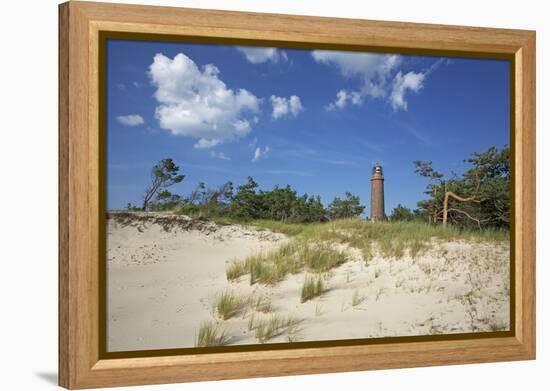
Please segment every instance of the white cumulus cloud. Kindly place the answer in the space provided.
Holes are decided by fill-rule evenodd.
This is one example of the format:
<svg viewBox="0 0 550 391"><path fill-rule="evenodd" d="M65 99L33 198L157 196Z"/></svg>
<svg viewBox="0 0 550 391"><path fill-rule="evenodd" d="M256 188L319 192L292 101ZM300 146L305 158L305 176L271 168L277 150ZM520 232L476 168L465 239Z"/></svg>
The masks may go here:
<svg viewBox="0 0 550 391"><path fill-rule="evenodd" d="M351 78L357 77L362 79L362 85L360 89L360 93L374 97L384 96L386 93L386 87L391 76L392 71L400 65L402 61L401 57L397 55L388 55L384 54L332 51L314 50L311 55L317 62L336 66L340 72L344 77Z"/></svg>
<svg viewBox="0 0 550 391"><path fill-rule="evenodd" d="M269 61L276 63L280 61L284 61L288 60L286 52L275 48L269 47L244 47L240 46L235 48L244 55L248 62L255 64L263 63Z"/></svg>
<svg viewBox="0 0 550 391"><path fill-rule="evenodd" d="M150 66L149 75L152 83L156 88L154 96L158 103L155 114L161 128L168 130L173 134L191 137L197 139L196 148L211 148L226 141L242 137L248 134L256 120L255 113L259 112L260 99L245 89L230 90L219 77L220 71L215 65L208 64L199 69L192 59L180 52L172 59L160 54L155 55L153 62Z"/></svg>
<svg viewBox="0 0 550 391"><path fill-rule="evenodd" d="M252 161L255 162L262 158L266 158L269 154L270 150L270 148L271 147L267 146L263 149L259 147L255 147L257 148L255 149Z"/></svg>
<svg viewBox="0 0 550 391"><path fill-rule="evenodd" d="M346 107L350 103L354 105L360 105L363 101L363 96L359 93L355 91L349 91L342 89L337 94L336 101L326 106L326 108L329 111L336 109L334 108L342 109Z"/></svg>
<svg viewBox="0 0 550 391"><path fill-rule="evenodd" d="M353 91L342 89L337 93L335 101L330 103L326 106L326 110L343 109L349 105L361 105L366 97L383 99L389 103L395 111L400 110L407 110L407 102L406 98L408 90L417 94L423 87L426 77L441 65L441 60L437 61L426 72L412 72L404 73L399 69L403 62L403 57L396 55L315 50L311 53L316 62L335 66L345 78L355 78L360 80L357 90Z"/></svg>
<svg viewBox="0 0 550 391"><path fill-rule="evenodd" d="M303 110L303 106L299 97L295 95L293 95L288 98L272 95L270 98L273 107L272 116L275 120L276 119L289 115L293 115L295 117Z"/></svg>
<svg viewBox="0 0 550 391"><path fill-rule="evenodd" d="M116 120L123 125L128 126L136 126L144 124L144 120L140 115L136 114L132 114L130 115L118 116L117 115Z"/></svg>
<svg viewBox="0 0 550 391"><path fill-rule="evenodd" d="M407 102L405 99L405 94L409 91L416 93L423 88L423 83L425 78L425 74L421 73L409 72L403 75L402 72L398 72L393 81L391 94L389 98L393 109L397 110L401 109L407 111Z"/></svg>

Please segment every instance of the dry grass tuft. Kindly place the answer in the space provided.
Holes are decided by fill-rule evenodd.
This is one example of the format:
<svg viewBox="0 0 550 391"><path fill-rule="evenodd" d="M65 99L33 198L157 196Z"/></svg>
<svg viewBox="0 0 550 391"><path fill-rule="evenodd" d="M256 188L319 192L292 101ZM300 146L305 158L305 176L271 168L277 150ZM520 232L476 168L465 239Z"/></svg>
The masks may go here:
<svg viewBox="0 0 550 391"><path fill-rule="evenodd" d="M229 337L226 331L222 329L212 321L205 321L201 323L198 334L196 338L195 345L197 347L222 346L228 343Z"/></svg>
<svg viewBox="0 0 550 391"><path fill-rule="evenodd" d="M325 272L342 264L348 260L346 252L334 249L330 243L318 242L314 242L297 239L287 244L283 245L275 250L266 253L254 254L248 257L242 262L234 261L227 267L226 274L228 280L234 280L247 273L250 273L250 284L259 283L269 285L274 285L281 281L289 274L295 274L305 269L316 272Z"/></svg>
<svg viewBox="0 0 550 391"><path fill-rule="evenodd" d="M268 318L261 319L253 322L251 329L255 329L255 336L259 341L261 343L265 343L270 339L285 333L289 334L291 339L295 339L294 335L296 334L298 325L300 320L292 316L284 316L277 314L273 314Z"/></svg>
<svg viewBox="0 0 550 391"><path fill-rule="evenodd" d="M273 307L270 299L266 296L259 296L252 300L252 306L257 312L268 313L272 312L273 311Z"/></svg>
<svg viewBox="0 0 550 391"><path fill-rule="evenodd" d="M323 277L319 275L318 277L307 276L303 284L301 292L301 302L303 303L316 297L321 295L324 292L325 288Z"/></svg>
<svg viewBox="0 0 550 391"><path fill-rule="evenodd" d="M246 267L245 263L237 261L232 261L229 265L226 270L226 277L228 281L234 281L238 279L240 277L248 273L247 267Z"/></svg>
<svg viewBox="0 0 550 391"><path fill-rule="evenodd" d="M220 294L216 297L212 307L221 319L226 320L238 314L242 310L243 310L247 302L230 291L227 290Z"/></svg>

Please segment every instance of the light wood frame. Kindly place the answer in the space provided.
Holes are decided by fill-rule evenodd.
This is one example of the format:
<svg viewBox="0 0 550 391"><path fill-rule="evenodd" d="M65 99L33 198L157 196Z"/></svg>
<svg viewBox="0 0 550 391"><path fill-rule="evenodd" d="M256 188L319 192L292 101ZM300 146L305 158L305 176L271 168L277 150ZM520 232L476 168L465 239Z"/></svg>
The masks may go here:
<svg viewBox="0 0 550 391"><path fill-rule="evenodd" d="M59 5L59 384L70 389L302 374L529 359L535 359L535 32L527 31L266 14L80 2L71 2ZM213 41L228 39L295 47L354 47L365 50L411 53L493 56L506 55L513 61L512 87L515 110L512 114L514 179L513 192L514 219L512 251L514 287L512 306L515 321L510 336L505 337L341 346L151 357L101 359L99 352L99 284L100 236L100 179L104 163L100 160L98 36L101 31L127 32L197 37Z"/></svg>

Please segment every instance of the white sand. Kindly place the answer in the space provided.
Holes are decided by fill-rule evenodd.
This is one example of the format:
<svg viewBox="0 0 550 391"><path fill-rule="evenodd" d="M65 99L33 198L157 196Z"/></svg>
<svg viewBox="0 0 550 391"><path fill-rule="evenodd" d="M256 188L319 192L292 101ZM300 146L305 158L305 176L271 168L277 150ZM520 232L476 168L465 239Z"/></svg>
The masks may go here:
<svg viewBox="0 0 550 391"><path fill-rule="evenodd" d="M282 235L233 225L220 227L210 223L191 223L184 216L180 227L169 226L149 215L144 221L115 222L112 218L108 224L108 351L193 347L201 320L216 320L231 337L229 344L244 344L259 343L253 332L246 327L252 314L256 319L267 318L272 314L255 313L249 308L229 320L222 321L212 312L212 301L216 294L229 289L241 296L264 295L270 298L276 314L295 317L301 321L296 329L283 331L268 342L326 340L507 330L509 326L509 248L508 243L437 242L429 252L415 258L387 259L376 256L366 265L358 250L346 248L351 260L332 270L326 278L328 290L320 297L305 303L300 303L300 293L306 272L290 276L275 286L249 285L249 275L242 276L237 282L229 283L224 276L227 263L234 259L243 259L246 255L274 248L288 240ZM363 299L358 305L352 306L353 294Z"/></svg>
<svg viewBox="0 0 550 391"><path fill-rule="evenodd" d="M126 225L109 219L107 229L107 277L108 351L155 349L185 347L193 346L196 332L201 322L211 316L211 301L214 295L226 285L225 271L226 263L237 257L242 258L251 252L271 248L286 240L284 235L245 229L233 226L217 227L213 224L206 223L186 229L171 226L167 232L161 224L145 221Z"/></svg>

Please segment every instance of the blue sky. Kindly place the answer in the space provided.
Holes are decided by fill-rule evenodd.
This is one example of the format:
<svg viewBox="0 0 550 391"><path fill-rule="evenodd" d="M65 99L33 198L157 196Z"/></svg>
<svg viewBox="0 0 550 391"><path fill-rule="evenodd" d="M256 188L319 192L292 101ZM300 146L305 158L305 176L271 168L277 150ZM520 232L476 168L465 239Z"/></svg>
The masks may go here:
<svg viewBox="0 0 550 391"><path fill-rule="evenodd" d="M464 171L467 167L461 162L473 152L509 144L509 62L501 60L471 59L265 48L136 41L109 40L107 46L107 208L122 209L130 202L138 205L150 176L150 167L162 158L172 157L186 176L183 182L170 188L172 192L185 195L201 180L212 188L229 180L238 186L250 175L265 189L289 184L300 193L319 194L326 206L336 196L341 196L347 191L358 194L369 212L371 166L378 161L383 163L385 178L386 214L399 203L412 208L424 197L425 181L414 173L412 160L432 160L435 168L447 174Z"/></svg>

